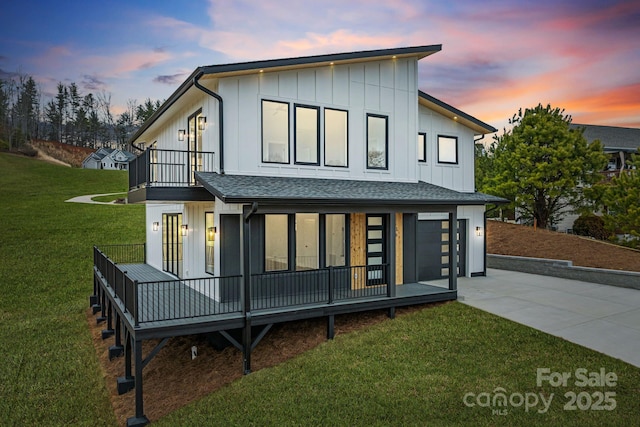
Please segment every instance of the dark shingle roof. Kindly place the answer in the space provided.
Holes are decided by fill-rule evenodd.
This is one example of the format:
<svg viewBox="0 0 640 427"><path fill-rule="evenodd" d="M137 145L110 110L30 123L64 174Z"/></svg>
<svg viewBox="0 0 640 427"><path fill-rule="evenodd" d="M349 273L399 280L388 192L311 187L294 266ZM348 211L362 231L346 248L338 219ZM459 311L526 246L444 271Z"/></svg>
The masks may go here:
<svg viewBox="0 0 640 427"><path fill-rule="evenodd" d="M640 146L640 129L636 128L631 128L607 126L576 124L570 124L570 128L584 128L583 136L590 142L598 139L606 150L636 151Z"/></svg>
<svg viewBox="0 0 640 427"><path fill-rule="evenodd" d="M462 193L424 182L411 183L308 178L236 175L223 175L213 172L196 172L196 179L210 192L225 203L243 203L260 202L274 204L288 204L297 203L323 205L337 204L359 206L372 205L483 205L489 203L503 203L508 201L497 197L481 193Z"/></svg>

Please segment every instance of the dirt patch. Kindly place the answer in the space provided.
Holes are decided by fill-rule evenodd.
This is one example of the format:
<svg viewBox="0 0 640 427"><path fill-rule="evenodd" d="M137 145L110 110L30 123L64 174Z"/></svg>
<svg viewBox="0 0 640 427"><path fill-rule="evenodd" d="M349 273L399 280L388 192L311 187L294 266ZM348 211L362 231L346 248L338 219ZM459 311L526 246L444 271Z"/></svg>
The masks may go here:
<svg viewBox="0 0 640 427"><path fill-rule="evenodd" d="M143 370L144 404L144 413L152 422L185 405L221 388L242 376L242 353L231 346L219 351L214 349L203 334L171 338L166 345ZM252 372L274 366L305 352L326 341L326 319L322 318L274 325L252 353ZM113 337L102 340L101 331L106 328L105 322L97 326L95 318L90 309L85 312L115 414L119 425L125 425L127 418L135 414L134 391L121 395L117 394L116 379L124 374L124 357L108 360L108 348L115 342ZM335 316L335 335L344 334L369 327L388 319L386 310ZM399 308L395 311L398 316L442 304L442 303ZM150 340L143 343L143 353L145 357L157 344L159 340ZM191 360L191 346L197 346L198 357Z"/></svg>
<svg viewBox="0 0 640 427"><path fill-rule="evenodd" d="M48 161L52 158L64 164L73 166L74 167L81 167L83 161L88 155L96 150L90 148L71 145L53 141L34 140L30 143L41 155L43 159Z"/></svg>
<svg viewBox="0 0 640 427"><path fill-rule="evenodd" d="M572 261L574 265L579 266L640 272L640 251L626 248L605 242L568 234L541 229L534 230L533 227L495 221L487 221L487 252L493 254L507 255L566 260Z"/></svg>

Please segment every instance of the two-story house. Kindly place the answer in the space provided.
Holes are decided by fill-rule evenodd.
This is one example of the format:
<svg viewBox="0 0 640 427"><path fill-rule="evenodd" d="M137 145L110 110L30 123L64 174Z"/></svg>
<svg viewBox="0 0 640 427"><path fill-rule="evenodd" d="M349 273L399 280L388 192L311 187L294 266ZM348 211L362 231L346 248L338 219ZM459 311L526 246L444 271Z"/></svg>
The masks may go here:
<svg viewBox="0 0 640 427"><path fill-rule="evenodd" d="M146 244L130 248L115 247L95 248L95 291L91 301L108 325L102 336L117 335L109 355L126 354L126 375L117 381L120 393L136 388L136 415L129 424L145 424L142 402L142 368L171 336L217 331L242 352L245 372L249 372L251 351L274 323L314 317L327 317L327 337L332 337L335 314L385 308L392 317L397 306L457 299L456 277L485 274L484 205L503 201L474 191L474 137L497 131L491 126L419 90L418 61L441 50L441 45L433 45L205 66L197 68L130 140L143 151L129 166L129 202L146 204ZM163 338L153 353L142 360L142 340ZM445 288L428 282L445 278ZM131 370L131 358L135 358L135 374ZM239 340L231 331L242 331Z"/></svg>

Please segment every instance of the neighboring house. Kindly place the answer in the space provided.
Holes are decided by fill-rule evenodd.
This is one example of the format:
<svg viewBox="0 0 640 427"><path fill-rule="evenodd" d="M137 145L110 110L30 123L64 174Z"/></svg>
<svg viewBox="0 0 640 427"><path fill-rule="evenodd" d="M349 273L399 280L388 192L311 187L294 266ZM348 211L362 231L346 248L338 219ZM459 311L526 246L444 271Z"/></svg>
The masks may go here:
<svg viewBox="0 0 640 427"><path fill-rule="evenodd" d="M618 176L626 169L630 167L629 162L632 154L637 153L640 146L640 128L631 128L607 126L578 124L569 124L570 128L578 129L583 129L583 135L589 144L597 139L601 142L605 154L609 155L609 161L603 172L605 179L609 180L616 176ZM574 221L580 216L573 212L569 212L564 217L557 225L557 230L563 232L571 232Z"/></svg>
<svg viewBox="0 0 640 427"><path fill-rule="evenodd" d="M126 150L122 150L109 148L99 148L96 152L92 153L83 161L82 168L97 169L124 170L128 170L128 166L130 161L135 159L135 155Z"/></svg>
<svg viewBox="0 0 640 427"><path fill-rule="evenodd" d="M419 90L417 61L441 50L441 45L432 45L198 67L131 139L131 143L146 150L129 164L129 202L146 204L146 245L105 247L94 249L95 292L90 301L107 325L102 337L116 336L109 356L126 355L125 375L117 381L120 394L136 388L136 415L129 424L145 424L142 395L142 369L171 336L218 332L243 353L244 372L249 373L251 351L274 323L314 317L327 317L327 335L332 338L334 315L383 308L392 316L398 306L457 299L457 276L485 275L485 205L505 200L474 192L474 136L495 132L493 127ZM155 337L163 340L143 361L142 341Z"/></svg>

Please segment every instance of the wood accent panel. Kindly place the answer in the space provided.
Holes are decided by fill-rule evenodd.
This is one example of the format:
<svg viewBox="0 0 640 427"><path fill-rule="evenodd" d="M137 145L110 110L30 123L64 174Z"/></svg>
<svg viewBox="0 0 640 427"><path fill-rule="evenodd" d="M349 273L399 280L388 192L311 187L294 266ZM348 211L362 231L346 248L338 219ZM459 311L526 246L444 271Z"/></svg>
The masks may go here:
<svg viewBox="0 0 640 427"><path fill-rule="evenodd" d="M350 216L350 266L366 266L366 214L362 213L352 213ZM366 285L366 271L360 272L360 276L356 277L358 270L364 270L362 269L352 270L351 285L351 289L363 289Z"/></svg>
<svg viewBox="0 0 640 427"><path fill-rule="evenodd" d="M396 271L395 282L397 286L403 284L403 218L403 214L398 211L395 215L395 225L396 223L395 232L395 248L396 252L395 255Z"/></svg>

